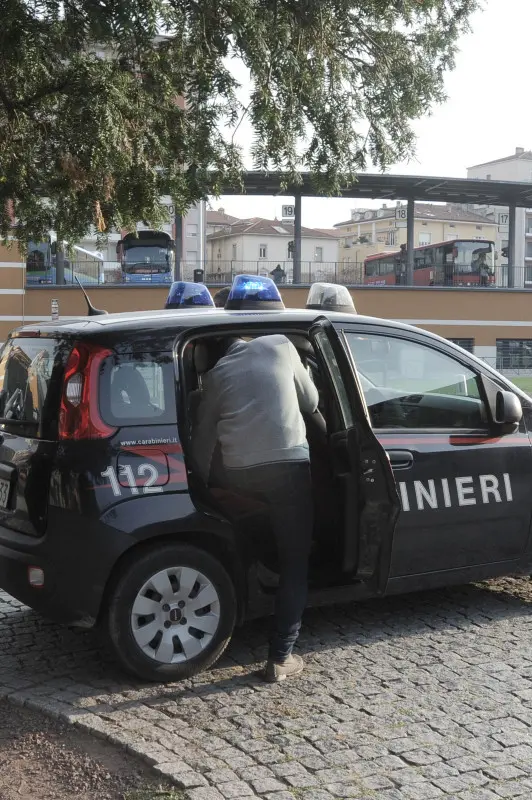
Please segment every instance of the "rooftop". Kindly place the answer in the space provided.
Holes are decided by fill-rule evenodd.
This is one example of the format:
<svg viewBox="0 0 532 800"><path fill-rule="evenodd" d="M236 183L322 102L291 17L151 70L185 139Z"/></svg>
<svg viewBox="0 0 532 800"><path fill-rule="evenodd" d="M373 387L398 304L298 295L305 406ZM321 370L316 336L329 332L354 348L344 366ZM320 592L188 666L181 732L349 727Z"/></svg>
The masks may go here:
<svg viewBox="0 0 532 800"><path fill-rule="evenodd" d="M526 150L523 148L519 147L515 149L515 153L509 156L474 165L467 169L475 169L473 168L488 166L505 162L509 162L517 160L532 161L532 150Z"/></svg>
<svg viewBox="0 0 532 800"><path fill-rule="evenodd" d="M495 222L477 213L465 210L453 204L438 205L415 202L415 218L425 220L457 222L469 222L481 224L495 224ZM335 228L352 224L373 221L376 219L390 219L395 218L396 206L386 208L366 210L372 214L366 220L361 212L358 219L352 219L337 223Z"/></svg>
<svg viewBox="0 0 532 800"><path fill-rule="evenodd" d="M224 209L212 210L208 209L206 213L206 221L207 225L230 225L240 220L238 218L225 213Z"/></svg>
<svg viewBox="0 0 532 800"><path fill-rule="evenodd" d="M214 232L207 237L210 240L222 239L228 237L246 235L262 235L284 237L294 237L294 223L277 220L270 220L257 217L244 220L240 220L232 224L225 229ZM334 232L327 232L323 230L302 227L302 238L336 238Z"/></svg>

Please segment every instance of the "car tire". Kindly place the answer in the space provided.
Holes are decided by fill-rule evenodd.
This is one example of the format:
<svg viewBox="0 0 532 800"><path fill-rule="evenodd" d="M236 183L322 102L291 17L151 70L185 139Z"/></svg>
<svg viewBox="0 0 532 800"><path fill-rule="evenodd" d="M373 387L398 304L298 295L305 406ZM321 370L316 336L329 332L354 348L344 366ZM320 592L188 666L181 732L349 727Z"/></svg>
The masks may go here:
<svg viewBox="0 0 532 800"><path fill-rule="evenodd" d="M172 682L189 678L213 665L220 657L228 645L235 625L237 608L235 589L227 571L217 559L204 551L186 544L168 544L145 550L134 560L129 560L120 573L111 593L106 620L106 626L112 650L119 663L130 673L141 679L156 682Z"/></svg>

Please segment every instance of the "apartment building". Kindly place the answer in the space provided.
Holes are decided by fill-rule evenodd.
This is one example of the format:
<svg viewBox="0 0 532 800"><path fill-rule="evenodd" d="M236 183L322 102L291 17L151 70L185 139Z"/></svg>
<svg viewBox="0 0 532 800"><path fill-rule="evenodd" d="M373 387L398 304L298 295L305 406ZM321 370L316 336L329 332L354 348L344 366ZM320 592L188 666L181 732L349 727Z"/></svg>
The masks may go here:
<svg viewBox="0 0 532 800"><path fill-rule="evenodd" d="M225 280L234 272L249 272L266 275L278 265L285 271L287 281L291 281L294 243L294 223L286 220L270 220L259 217L233 222L207 236L207 278ZM302 275L313 280L326 280L334 272L337 260L337 238L334 233L323 230L302 227L301 260Z"/></svg>
<svg viewBox="0 0 532 800"><path fill-rule="evenodd" d="M351 219L337 223L334 227L341 235L339 242L339 262L361 264L368 255L383 252L392 252L399 249L402 244L406 244L407 233L406 226L406 205L397 202L396 204L383 204L380 209L357 208L352 210ZM459 238L495 240L497 233L497 225L491 220L477 213L452 204L439 204L415 203L414 236L415 247L428 245Z"/></svg>
<svg viewBox="0 0 532 800"><path fill-rule="evenodd" d="M469 167L467 171L467 177L475 179L528 182L532 181L532 150L526 150L522 147L517 147L512 155ZM518 268L525 266L532 267L532 209L517 208L516 213L516 239L514 259L514 265ZM505 249L508 244L508 208L500 206L472 206L468 208L487 217L496 223L498 228L496 247L501 254L500 263L507 264L507 260L504 255ZM516 273L516 285L521 285L524 278L524 270L518 269Z"/></svg>

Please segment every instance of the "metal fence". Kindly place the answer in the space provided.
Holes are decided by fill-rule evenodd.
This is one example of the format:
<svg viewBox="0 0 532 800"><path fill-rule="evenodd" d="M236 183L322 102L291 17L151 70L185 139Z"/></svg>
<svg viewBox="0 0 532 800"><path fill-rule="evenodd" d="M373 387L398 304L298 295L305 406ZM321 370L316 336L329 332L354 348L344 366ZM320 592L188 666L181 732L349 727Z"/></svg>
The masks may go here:
<svg viewBox="0 0 532 800"><path fill-rule="evenodd" d="M440 268L426 267L414 270L414 286L431 286L449 288L511 288L532 289L532 265L518 267L498 266L488 274L483 274L471 267L457 265ZM228 285L238 273L273 277L281 285L294 285L293 261L215 261L197 262L182 262L180 266L181 279L186 280L199 279L210 285ZM356 286L368 285L379 286L406 286L406 273L386 274L381 264L378 272L364 276L364 263L301 261L300 284L307 285L317 281ZM118 261L114 261L101 262L68 262L64 269L65 285L74 284L76 276L84 285L158 284L171 282L174 276L169 274L143 272L134 276L124 274ZM52 268L37 270L28 270L26 274L27 285L56 285L56 269Z"/></svg>

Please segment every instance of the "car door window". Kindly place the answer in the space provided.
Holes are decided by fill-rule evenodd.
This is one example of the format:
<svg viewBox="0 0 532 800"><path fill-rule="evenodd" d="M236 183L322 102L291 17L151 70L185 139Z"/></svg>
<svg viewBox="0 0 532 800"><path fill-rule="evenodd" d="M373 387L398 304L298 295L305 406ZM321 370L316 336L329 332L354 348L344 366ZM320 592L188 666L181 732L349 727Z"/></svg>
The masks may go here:
<svg viewBox="0 0 532 800"><path fill-rule="evenodd" d="M349 399L346 392L340 368L337 361L333 348L325 332L320 332L316 337L315 341L321 350L334 388L336 397L342 417L342 425L347 429L353 427L354 421Z"/></svg>
<svg viewBox="0 0 532 800"><path fill-rule="evenodd" d="M361 382L372 422L373 428L462 429L483 429L487 427L487 417L476 374L458 361L430 347L411 340L383 335L365 335L344 330L345 336L361 377Z"/></svg>

